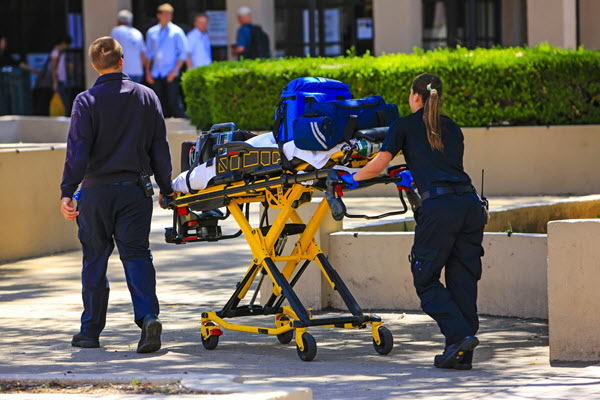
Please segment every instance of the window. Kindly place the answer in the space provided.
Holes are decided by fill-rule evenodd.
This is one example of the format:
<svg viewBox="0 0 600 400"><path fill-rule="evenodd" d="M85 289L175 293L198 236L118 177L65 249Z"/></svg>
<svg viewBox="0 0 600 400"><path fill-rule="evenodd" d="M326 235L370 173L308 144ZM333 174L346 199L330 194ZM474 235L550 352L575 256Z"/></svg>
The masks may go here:
<svg viewBox="0 0 600 400"><path fill-rule="evenodd" d="M348 49L354 48L357 54L363 54L368 50L373 51L373 35L372 0L276 0L275 29L275 56L335 56L344 55ZM310 10L312 2L314 10L312 17Z"/></svg>
<svg viewBox="0 0 600 400"><path fill-rule="evenodd" d="M423 49L433 49L439 47L454 47L459 46L471 48L480 47L488 48L501 43L500 16L501 18L500 0L423 0Z"/></svg>

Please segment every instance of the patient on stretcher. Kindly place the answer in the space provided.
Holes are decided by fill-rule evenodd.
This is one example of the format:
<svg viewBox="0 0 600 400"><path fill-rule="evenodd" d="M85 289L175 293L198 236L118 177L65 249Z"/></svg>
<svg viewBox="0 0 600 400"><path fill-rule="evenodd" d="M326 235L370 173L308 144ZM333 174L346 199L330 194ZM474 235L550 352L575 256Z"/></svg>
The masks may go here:
<svg viewBox="0 0 600 400"><path fill-rule="evenodd" d="M214 158L193 168L189 175L189 189L187 179L188 171L184 171L173 180L173 187L176 192L188 193L192 190L201 190L206 188L209 184L217 175L217 163ZM283 144L283 150L285 157L289 160L297 159L307 163L316 169L323 168L330 159L332 155L340 151L344 143L342 143L327 151L312 151L299 149L295 146L293 141ZM256 148L273 148L277 150L278 146L273 135L269 132L264 134L257 135L246 140L245 143Z"/></svg>

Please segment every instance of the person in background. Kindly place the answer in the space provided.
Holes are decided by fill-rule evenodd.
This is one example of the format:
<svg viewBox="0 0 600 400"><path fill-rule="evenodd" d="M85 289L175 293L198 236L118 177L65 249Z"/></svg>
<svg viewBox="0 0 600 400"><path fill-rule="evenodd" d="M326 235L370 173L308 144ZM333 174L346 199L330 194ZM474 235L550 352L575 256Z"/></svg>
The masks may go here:
<svg viewBox="0 0 600 400"><path fill-rule="evenodd" d="M239 58L243 55L245 51L248 47L250 43L252 32L252 23L251 10L248 6L243 6L238 9L237 14L238 21L240 25L238 29L236 38L236 42L231 48L231 52L232 56Z"/></svg>
<svg viewBox="0 0 600 400"><path fill-rule="evenodd" d="M118 42L110 37L103 37L94 41L88 50L93 67L100 75L94 86L75 97L68 135L66 157L61 187L61 212L67 220L77 220L79 237L83 253L82 284L83 311L80 331L74 335L71 344L76 347L99 348L99 337L105 326L109 295L109 284L106 276L108 260L116 242L133 304L135 322L142 330L137 349L138 354L154 352L161 348L162 324L158 318L159 304L156 294L156 275L149 243L152 209L152 186L149 175L153 174L160 189L159 204L165 196L174 196L171 181L172 166L165 124L158 98L152 90L134 82L123 72L123 52ZM73 195L81 182L81 187L78 198ZM73 204L74 196L77 201L77 208Z"/></svg>
<svg viewBox="0 0 600 400"><path fill-rule="evenodd" d="M9 66L16 67L19 65L19 61L15 59L8 54L6 50L7 48L7 40L5 36L1 34L0 35L0 68L5 66Z"/></svg>
<svg viewBox="0 0 600 400"><path fill-rule="evenodd" d="M123 72L129 76L135 83L141 83L144 76L144 66L146 63L146 49L144 39L142 33L131 25L133 20L133 14L128 10L121 10L117 15L117 26L112 29L110 36L119 42L123 49Z"/></svg>
<svg viewBox="0 0 600 400"><path fill-rule="evenodd" d="M172 23L174 9L168 2L158 6L157 15L159 23L148 30L146 37L147 56L146 71L146 80L152 87L158 96L164 109L168 110L167 116L185 118L182 100L180 94L180 81L179 77L180 69L186 61L188 56L188 47L187 38L183 30L178 26Z"/></svg>
<svg viewBox="0 0 600 400"><path fill-rule="evenodd" d="M57 43L52 51L50 55L51 63L51 67L52 85L54 92L58 92L65 110L65 116L68 117L71 115L71 100L66 90L67 80L67 72L68 66L66 58L66 52L72 41L71 37L69 35L65 35L58 39Z"/></svg>
<svg viewBox="0 0 600 400"><path fill-rule="evenodd" d="M194 28L187 35L189 49L189 53L187 59L187 68L190 69L202 66L212 64L212 57L210 39L207 31L208 27L208 16L202 13L196 15L194 19Z"/></svg>

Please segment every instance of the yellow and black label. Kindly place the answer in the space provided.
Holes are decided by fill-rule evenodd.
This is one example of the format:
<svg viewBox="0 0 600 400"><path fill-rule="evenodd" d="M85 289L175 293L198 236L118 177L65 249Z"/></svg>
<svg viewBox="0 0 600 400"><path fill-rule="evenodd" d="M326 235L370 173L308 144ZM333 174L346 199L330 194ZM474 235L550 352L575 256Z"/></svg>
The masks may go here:
<svg viewBox="0 0 600 400"><path fill-rule="evenodd" d="M217 176L229 173L229 172L250 173L256 170L258 170L271 167L279 164L281 160L281 156L279 150L271 148L254 148L250 149L245 149L241 151L230 151L228 154L217 157Z"/></svg>

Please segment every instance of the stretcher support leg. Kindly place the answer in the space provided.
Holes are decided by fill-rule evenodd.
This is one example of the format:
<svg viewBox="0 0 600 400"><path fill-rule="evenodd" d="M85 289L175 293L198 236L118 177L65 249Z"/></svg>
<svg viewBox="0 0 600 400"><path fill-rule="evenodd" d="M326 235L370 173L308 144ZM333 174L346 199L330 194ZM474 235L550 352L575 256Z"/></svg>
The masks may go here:
<svg viewBox="0 0 600 400"><path fill-rule="evenodd" d="M338 292L351 313L355 316L362 316L363 314L360 307L343 281L337 272L331 265L323 253L317 254L317 261L328 278L333 285L333 289Z"/></svg>

